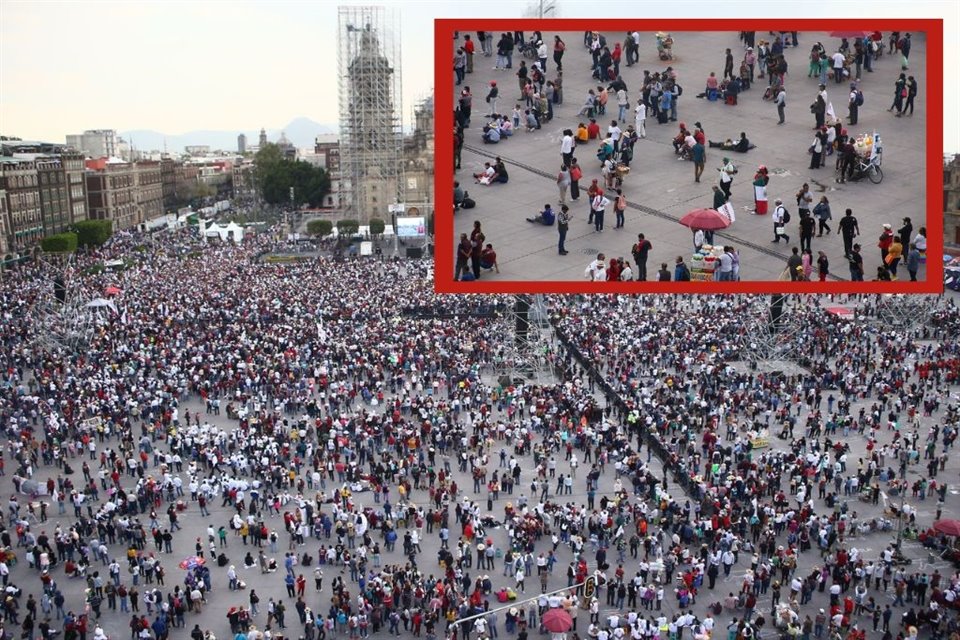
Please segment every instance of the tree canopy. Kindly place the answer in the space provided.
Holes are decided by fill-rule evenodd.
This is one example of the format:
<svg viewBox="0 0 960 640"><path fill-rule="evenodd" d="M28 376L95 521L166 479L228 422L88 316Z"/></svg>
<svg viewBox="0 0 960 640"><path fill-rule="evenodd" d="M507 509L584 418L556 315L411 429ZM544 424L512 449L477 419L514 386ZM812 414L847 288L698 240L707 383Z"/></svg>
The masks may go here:
<svg viewBox="0 0 960 640"><path fill-rule="evenodd" d="M278 145L269 143L258 151L255 157L257 179L263 199L270 204L279 205L291 203L290 190L292 186L294 197L293 203L298 206L305 204L315 207L320 206L330 189L330 179L327 172L306 162L286 159Z"/></svg>
<svg viewBox="0 0 960 640"><path fill-rule="evenodd" d="M78 237L78 243L82 246L99 246L105 243L112 236L113 226L112 220L103 220L93 219L89 220L78 221L74 225L74 229Z"/></svg>

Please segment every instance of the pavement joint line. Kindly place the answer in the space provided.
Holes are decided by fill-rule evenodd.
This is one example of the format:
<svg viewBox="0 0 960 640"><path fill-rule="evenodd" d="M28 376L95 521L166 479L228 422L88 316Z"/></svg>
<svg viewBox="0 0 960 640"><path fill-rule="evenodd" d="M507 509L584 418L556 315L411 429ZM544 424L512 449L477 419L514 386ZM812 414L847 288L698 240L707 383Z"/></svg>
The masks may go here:
<svg viewBox="0 0 960 640"><path fill-rule="evenodd" d="M715 235L769 256L786 261L783 256L769 248L723 231L716 231ZM657 217L675 222L679 224L680 218L665 212L628 200L626 207ZM514 166L547 179L553 180L553 175L531 165L515 160L508 156L500 154L500 158ZM481 148L465 144L462 148L481 156L487 157L489 155ZM833 280L844 282L848 280L831 272L827 277ZM519 257L503 261L504 264L521 259ZM550 247L533 253L540 253L550 250Z"/></svg>

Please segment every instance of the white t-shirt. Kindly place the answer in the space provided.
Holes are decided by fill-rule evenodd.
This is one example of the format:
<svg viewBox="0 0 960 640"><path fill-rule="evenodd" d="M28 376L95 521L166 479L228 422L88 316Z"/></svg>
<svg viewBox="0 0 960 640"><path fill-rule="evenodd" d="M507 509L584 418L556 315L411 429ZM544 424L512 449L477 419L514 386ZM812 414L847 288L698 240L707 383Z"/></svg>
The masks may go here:
<svg viewBox="0 0 960 640"><path fill-rule="evenodd" d="M845 61L845 57L843 53L838 52L833 55L833 68L838 69L843 68Z"/></svg>
<svg viewBox="0 0 960 640"><path fill-rule="evenodd" d="M635 108L636 120L640 122L644 121L646 117L646 106L644 102L639 102Z"/></svg>
<svg viewBox="0 0 960 640"><path fill-rule="evenodd" d="M611 139L615 142L618 140L622 132L622 130L618 126L612 125L608 127L608 134Z"/></svg>

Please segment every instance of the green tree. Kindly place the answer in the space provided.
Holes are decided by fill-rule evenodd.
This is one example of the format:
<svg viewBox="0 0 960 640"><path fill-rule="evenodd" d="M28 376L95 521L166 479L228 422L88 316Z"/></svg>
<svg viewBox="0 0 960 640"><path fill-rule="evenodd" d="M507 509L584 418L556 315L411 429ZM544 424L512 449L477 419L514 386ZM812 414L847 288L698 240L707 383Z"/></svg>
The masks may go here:
<svg viewBox="0 0 960 640"><path fill-rule="evenodd" d="M330 189L330 178L326 171L305 162L291 160L284 158L279 147L274 144L267 144L255 156L257 182L264 200L271 204L290 204L290 188L294 190L294 205L308 204L313 207L320 206Z"/></svg>
<svg viewBox="0 0 960 640"><path fill-rule="evenodd" d="M369 221L369 232L371 236L379 236L383 234L385 230L385 221L381 219L377 218L371 218Z"/></svg>
<svg viewBox="0 0 960 640"><path fill-rule="evenodd" d="M344 237L351 237L359 232L359 222L355 220L345 219L343 220L339 220L336 224L339 236Z"/></svg>
<svg viewBox="0 0 960 640"><path fill-rule="evenodd" d="M320 219L318 220L311 220L307 225L307 233L316 237L324 237L331 234L333 227L332 221L324 219Z"/></svg>
<svg viewBox="0 0 960 640"><path fill-rule="evenodd" d="M85 220L75 223L74 228L78 238L78 244L82 246L102 246L112 235L112 220Z"/></svg>
<svg viewBox="0 0 960 640"><path fill-rule="evenodd" d="M45 237L41 242L41 247L44 252L51 253L70 253L75 252L78 246L78 237L76 233L67 232Z"/></svg>

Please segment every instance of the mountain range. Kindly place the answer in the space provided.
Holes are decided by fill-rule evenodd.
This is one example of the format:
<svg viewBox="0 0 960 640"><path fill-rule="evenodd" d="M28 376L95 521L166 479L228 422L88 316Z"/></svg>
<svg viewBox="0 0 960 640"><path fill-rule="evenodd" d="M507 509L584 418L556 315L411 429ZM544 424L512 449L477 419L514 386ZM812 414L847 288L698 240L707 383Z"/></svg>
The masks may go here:
<svg viewBox="0 0 960 640"><path fill-rule="evenodd" d="M143 151L166 150L170 152L183 152L186 146L207 145L213 150L237 151L237 138L240 133L246 134L248 147L258 145L260 130L257 128L243 131L199 130L176 135L167 134L151 130L140 130L124 131L117 133L137 149ZM322 124L305 117L297 117L284 127L266 130L268 140L275 143L283 132L289 141L297 148L313 148L316 135L336 132L340 129L338 124Z"/></svg>

